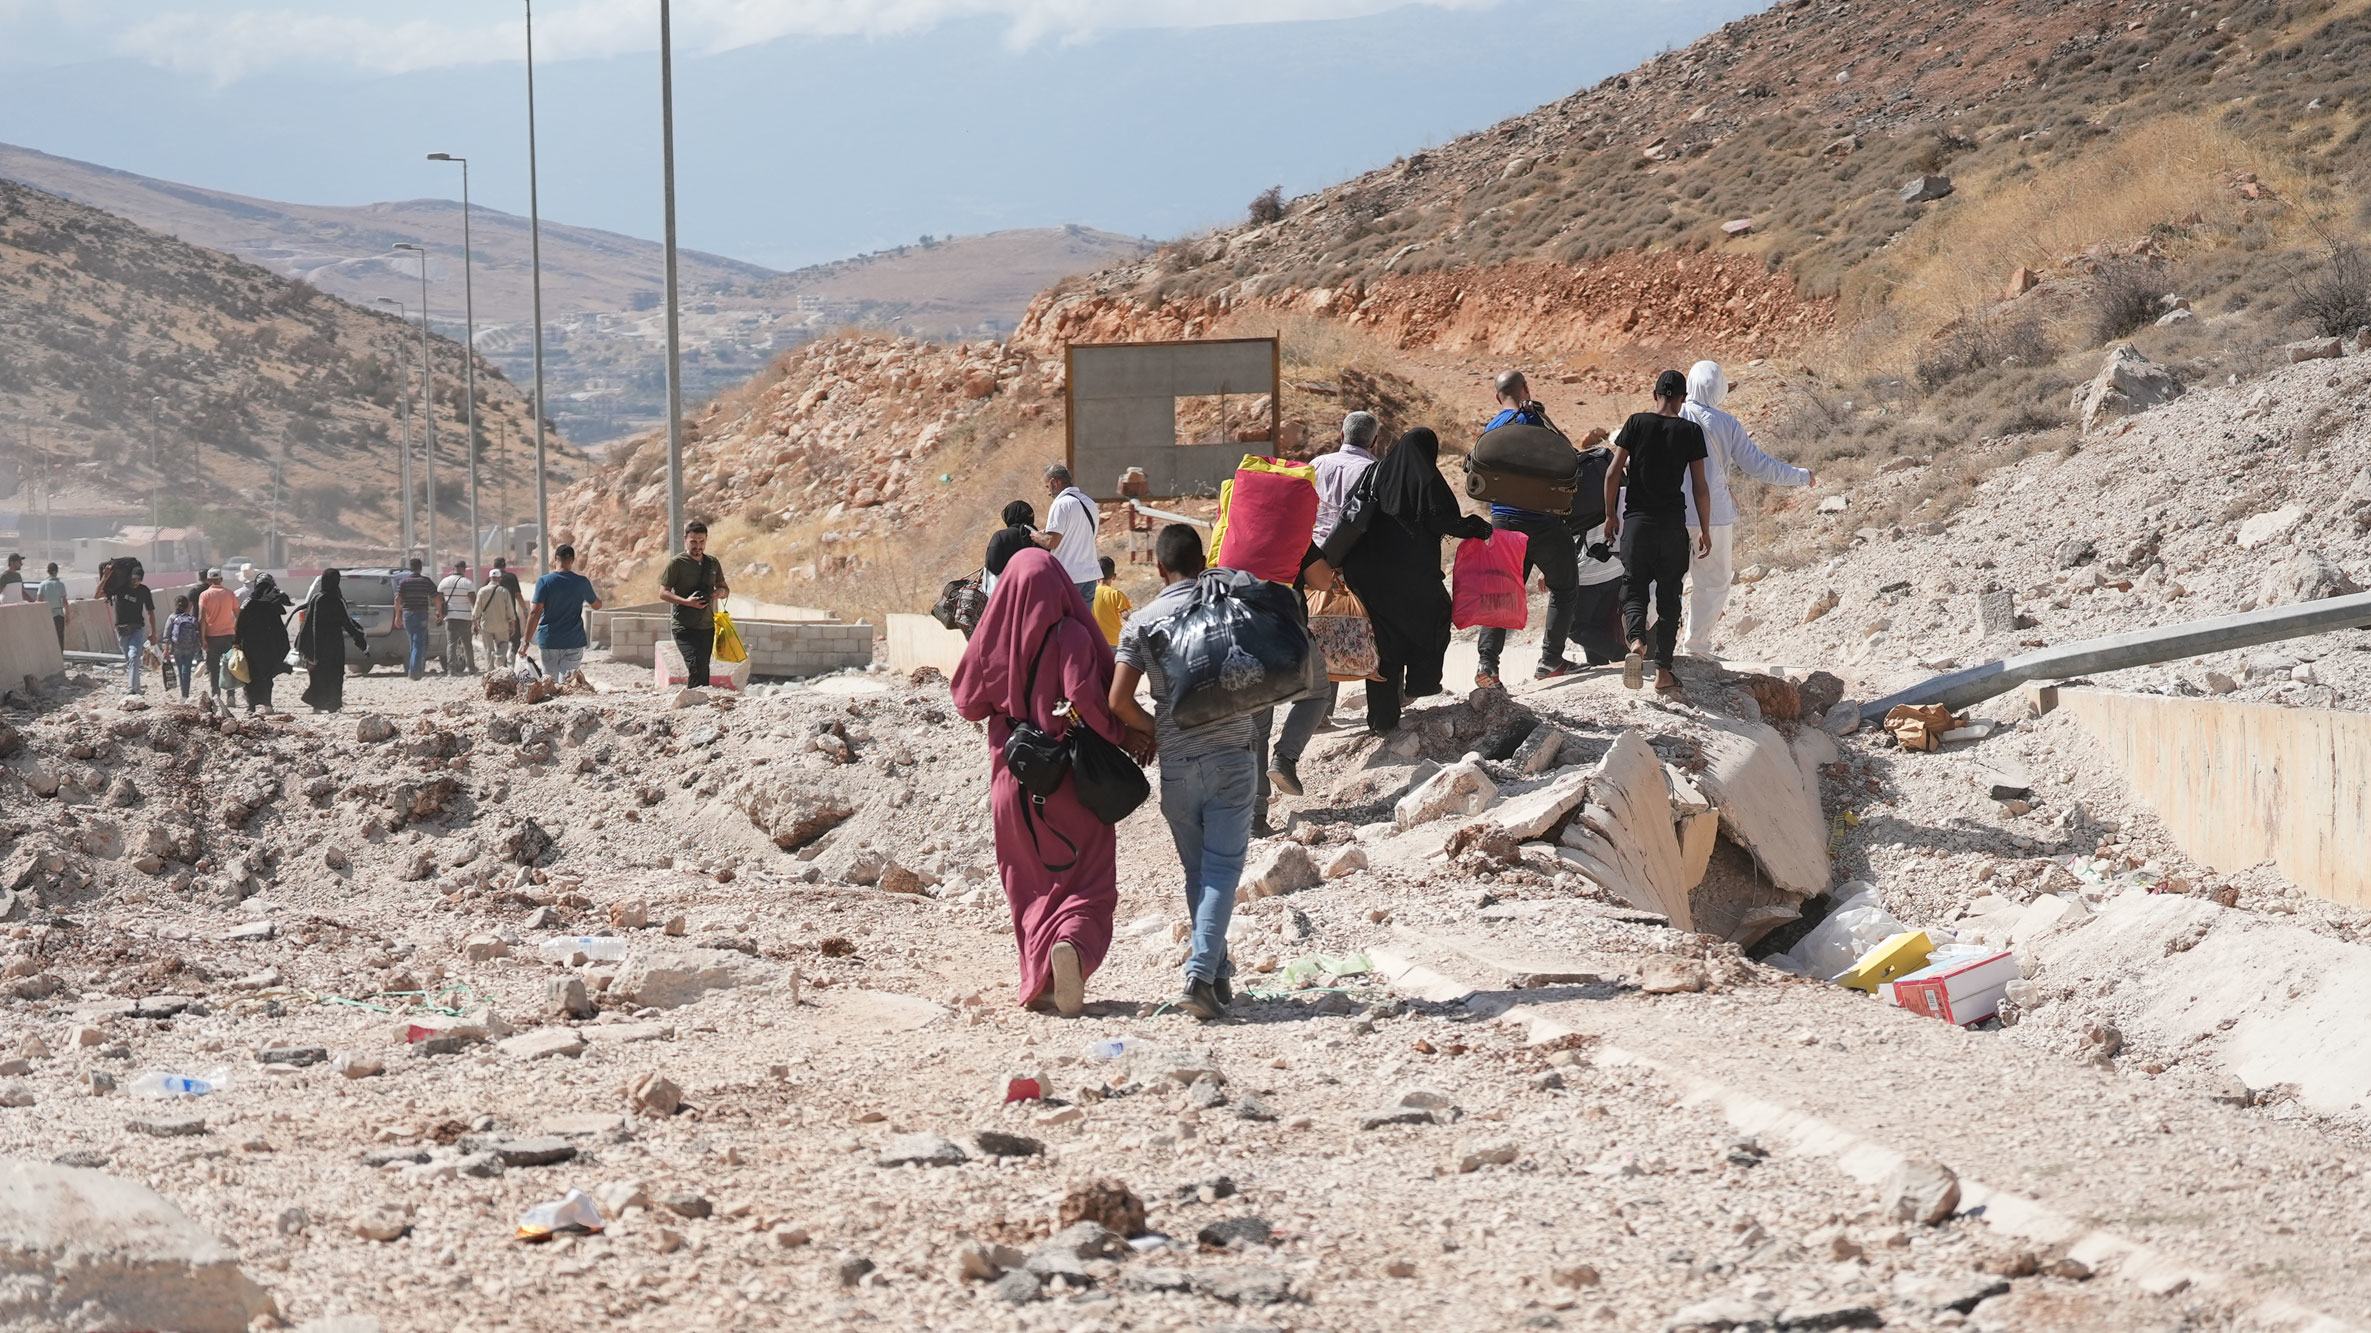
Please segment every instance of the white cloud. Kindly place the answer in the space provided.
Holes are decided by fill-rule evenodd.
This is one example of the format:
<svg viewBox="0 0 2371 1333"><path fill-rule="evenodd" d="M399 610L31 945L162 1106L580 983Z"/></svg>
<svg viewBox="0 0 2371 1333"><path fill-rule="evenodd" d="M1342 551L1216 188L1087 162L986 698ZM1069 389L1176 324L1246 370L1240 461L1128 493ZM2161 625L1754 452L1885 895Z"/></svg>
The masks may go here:
<svg viewBox="0 0 2371 1333"><path fill-rule="evenodd" d="M518 0L414 1L409 18L369 12L337 14L285 5L213 5L154 12L154 0L52 0L60 14L111 28L117 53L225 83L277 69L347 70L387 75L440 67L517 61L523 51ZM1186 27L1364 16L1400 6L1411 0L674 0L673 19L676 48L690 54L723 52L795 36L905 36L957 18L1001 19L1013 45L1072 39L1123 29ZM612 56L656 49L656 0L545 0L535 11L538 61ZM1414 0L1444 8L1483 8L1497 0ZM0 0L1 15L38 0Z"/></svg>

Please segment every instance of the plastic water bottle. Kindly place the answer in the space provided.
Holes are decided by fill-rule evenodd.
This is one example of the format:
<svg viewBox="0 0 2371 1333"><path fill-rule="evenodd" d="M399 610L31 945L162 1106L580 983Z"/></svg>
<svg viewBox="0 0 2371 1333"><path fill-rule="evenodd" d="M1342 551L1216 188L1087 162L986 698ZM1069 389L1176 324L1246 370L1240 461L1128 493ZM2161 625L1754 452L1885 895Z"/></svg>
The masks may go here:
<svg viewBox="0 0 2371 1333"><path fill-rule="evenodd" d="M580 935L553 938L542 942L538 947L539 954L549 961L565 963L573 956L581 953L588 961L605 962L622 960L629 949L625 939L613 936Z"/></svg>
<svg viewBox="0 0 2371 1333"><path fill-rule="evenodd" d="M1137 1050L1140 1044L1135 1038L1113 1037L1093 1042L1087 1050L1091 1058L1102 1061L1116 1060Z"/></svg>
<svg viewBox="0 0 2371 1333"><path fill-rule="evenodd" d="M205 1096L221 1089L228 1080L223 1076L205 1077L153 1070L142 1073L127 1086L130 1095L159 1098L192 1097Z"/></svg>

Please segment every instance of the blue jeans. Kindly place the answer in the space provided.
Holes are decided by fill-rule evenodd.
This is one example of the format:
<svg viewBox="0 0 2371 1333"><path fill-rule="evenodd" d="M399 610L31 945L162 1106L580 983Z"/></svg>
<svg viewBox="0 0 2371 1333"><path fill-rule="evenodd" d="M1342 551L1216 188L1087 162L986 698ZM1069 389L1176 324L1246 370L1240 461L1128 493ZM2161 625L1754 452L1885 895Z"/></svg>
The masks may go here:
<svg viewBox="0 0 2371 1333"><path fill-rule="evenodd" d="M1165 758L1160 763L1162 813L1169 824L1184 872L1192 930L1186 980L1215 981L1233 974L1227 955L1226 937L1249 841L1258 775L1255 754L1248 748L1182 761Z"/></svg>
<svg viewBox="0 0 2371 1333"><path fill-rule="evenodd" d="M1324 692L1298 701L1288 706L1282 732L1274 751L1276 759L1297 765L1321 722L1331 715L1338 699L1339 683L1329 681Z"/></svg>
<svg viewBox="0 0 2371 1333"><path fill-rule="evenodd" d="M177 678L181 697L185 700L190 697L193 668L196 659L195 654L176 651L173 658L172 667Z"/></svg>
<svg viewBox="0 0 2371 1333"><path fill-rule="evenodd" d="M146 641L146 631L138 626L128 627L118 626L119 644L126 664L127 678L126 691L136 695L141 692L141 657Z"/></svg>
<svg viewBox="0 0 2371 1333"><path fill-rule="evenodd" d="M424 675L428 656L430 612L425 611L405 611L403 615L403 624L408 639L407 676L415 681Z"/></svg>

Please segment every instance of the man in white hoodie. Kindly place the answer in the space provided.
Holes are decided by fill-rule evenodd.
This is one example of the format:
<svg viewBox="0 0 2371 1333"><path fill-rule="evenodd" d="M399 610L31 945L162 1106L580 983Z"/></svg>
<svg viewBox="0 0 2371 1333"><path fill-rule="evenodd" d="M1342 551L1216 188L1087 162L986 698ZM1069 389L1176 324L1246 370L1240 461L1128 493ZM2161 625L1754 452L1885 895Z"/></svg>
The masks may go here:
<svg viewBox="0 0 2371 1333"><path fill-rule="evenodd" d="M1815 473L1772 458L1759 447L1735 416L1719 407L1729 387L1722 367L1715 361L1705 360L1695 363L1688 373L1688 399L1680 415L1701 427L1709 450L1706 470L1711 509L1709 555L1697 558L1688 572L1690 580L1686 651L1690 656L1707 656L1711 653L1713 629L1728 600L1733 579L1734 530L1739 515L1728 484L1732 468L1764 482L1780 486L1816 486ZM1694 497L1688 494L1688 526L1697 526Z"/></svg>

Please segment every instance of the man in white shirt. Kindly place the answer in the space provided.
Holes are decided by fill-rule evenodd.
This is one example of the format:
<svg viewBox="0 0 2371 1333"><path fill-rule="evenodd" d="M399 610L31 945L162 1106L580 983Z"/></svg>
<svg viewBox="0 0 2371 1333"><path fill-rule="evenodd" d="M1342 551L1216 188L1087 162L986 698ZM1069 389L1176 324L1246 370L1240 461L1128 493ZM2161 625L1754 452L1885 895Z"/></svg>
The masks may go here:
<svg viewBox="0 0 2371 1333"><path fill-rule="evenodd" d="M448 652L470 674L476 673L475 649L471 626L476 588L468 573L468 563L457 559L451 573L438 583L438 591L444 601Z"/></svg>
<svg viewBox="0 0 2371 1333"><path fill-rule="evenodd" d="M1372 413L1353 410L1342 420L1340 448L1313 460L1319 501L1313 539L1321 547L1334 529L1357 481L1378 462L1373 447L1379 431L1379 421Z"/></svg>
<svg viewBox="0 0 2371 1333"><path fill-rule="evenodd" d="M1095 501L1075 485L1067 464L1053 463L1044 470L1045 484L1052 501L1043 532L1055 539L1048 548L1089 607L1102 574L1097 543L1099 515Z"/></svg>
<svg viewBox="0 0 2371 1333"><path fill-rule="evenodd" d="M1709 656L1714 626L1725 608L1733 580L1734 528L1739 515L1728 486L1732 467L1766 483L1781 486L1816 486L1815 473L1770 457L1756 443L1735 416L1719 408L1728 387L1723 369L1716 361L1697 361L1688 374L1688 399L1680 415L1703 429L1709 457L1704 468L1710 497L1710 554L1696 558L1690 569L1686 651L1692 656ZM1693 494L1684 490L1688 511L1686 521L1691 529L1698 525Z"/></svg>

